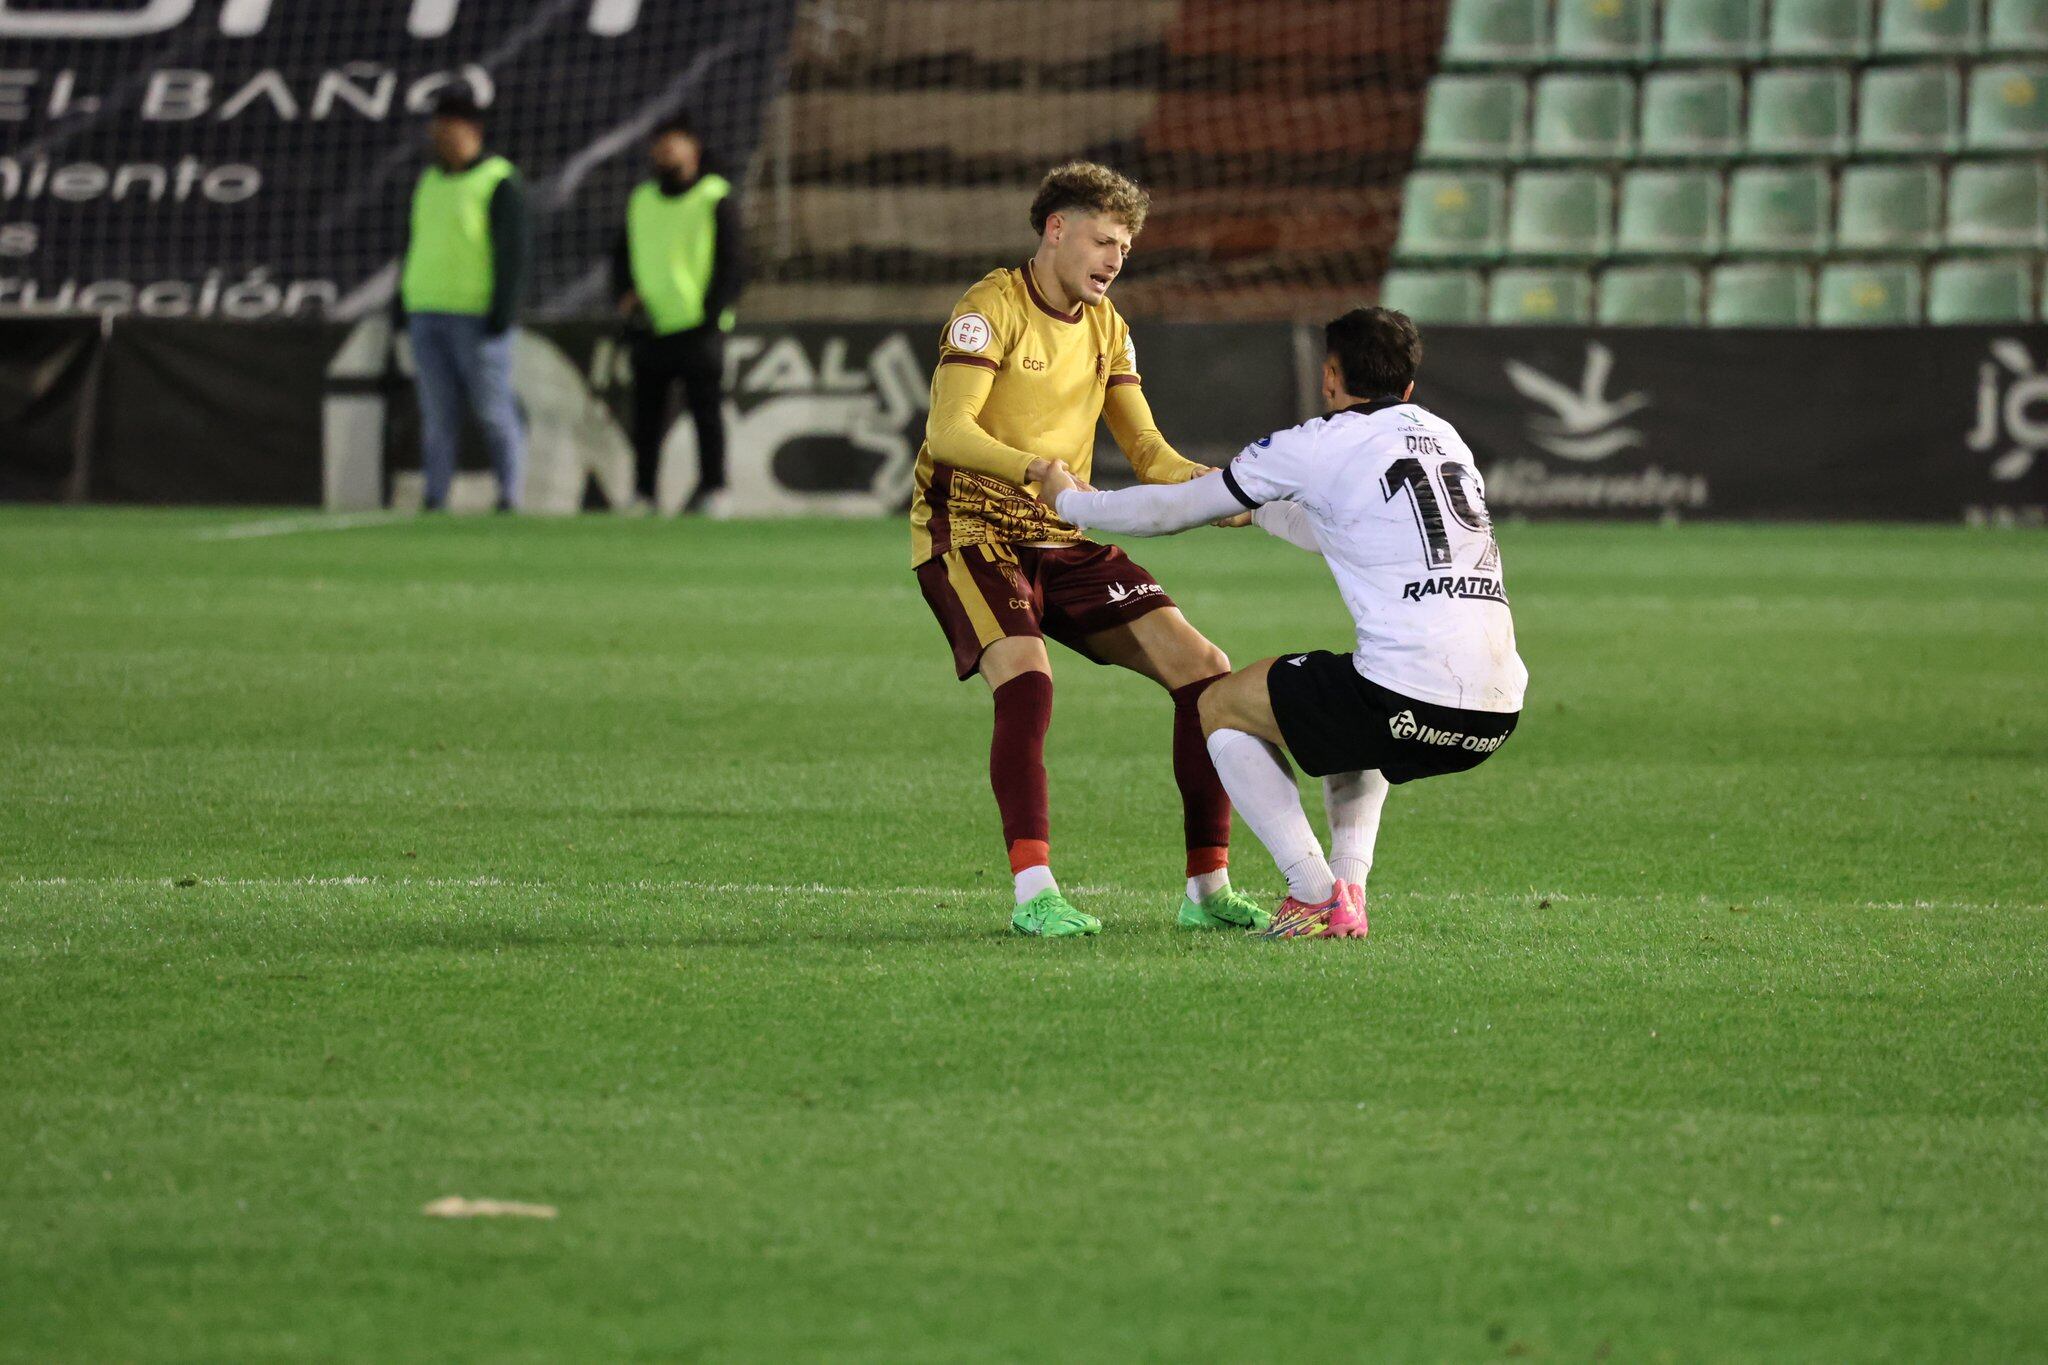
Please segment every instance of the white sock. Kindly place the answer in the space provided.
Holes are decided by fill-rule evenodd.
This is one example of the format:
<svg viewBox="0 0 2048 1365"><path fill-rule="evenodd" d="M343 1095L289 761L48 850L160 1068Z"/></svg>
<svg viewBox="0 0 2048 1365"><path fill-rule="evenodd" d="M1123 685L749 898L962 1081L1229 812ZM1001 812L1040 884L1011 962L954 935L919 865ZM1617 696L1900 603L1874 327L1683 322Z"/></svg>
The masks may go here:
<svg viewBox="0 0 2048 1365"><path fill-rule="evenodd" d="M1014 879L1016 903L1021 906L1048 889L1056 889L1057 884L1049 867L1045 865L1034 865L1016 873Z"/></svg>
<svg viewBox="0 0 2048 1365"><path fill-rule="evenodd" d="M1336 879L1364 886L1372 866L1382 811L1391 784L1375 769L1328 776L1323 779L1325 803L1330 831L1330 863Z"/></svg>
<svg viewBox="0 0 2048 1365"><path fill-rule="evenodd" d="M1302 807L1292 771L1280 749L1246 732L1222 728L1208 736L1207 748L1234 807L1262 841L1287 880L1291 897L1306 904L1322 904L1332 895L1334 877Z"/></svg>
<svg viewBox="0 0 2048 1365"><path fill-rule="evenodd" d="M1221 868L1213 871L1189 877L1186 886L1186 895L1198 904L1210 896L1229 887L1230 881L1227 868Z"/></svg>

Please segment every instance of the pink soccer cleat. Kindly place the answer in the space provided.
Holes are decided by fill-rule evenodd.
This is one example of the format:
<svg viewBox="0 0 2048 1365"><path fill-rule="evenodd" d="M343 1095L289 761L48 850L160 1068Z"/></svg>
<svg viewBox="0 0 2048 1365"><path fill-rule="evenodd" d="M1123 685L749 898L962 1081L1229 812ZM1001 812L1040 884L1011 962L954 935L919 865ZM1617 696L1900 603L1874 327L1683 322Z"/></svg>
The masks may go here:
<svg viewBox="0 0 2048 1365"><path fill-rule="evenodd" d="M1368 933L1367 900L1365 889L1362 884L1338 881L1335 886L1340 905L1329 913L1323 936L1333 938L1365 938Z"/></svg>
<svg viewBox="0 0 2048 1365"><path fill-rule="evenodd" d="M1289 895L1281 902L1268 927L1259 932L1260 936L1271 939L1321 936L1327 932L1332 914L1345 907L1346 902L1340 887L1335 889L1328 900L1319 904L1306 904Z"/></svg>

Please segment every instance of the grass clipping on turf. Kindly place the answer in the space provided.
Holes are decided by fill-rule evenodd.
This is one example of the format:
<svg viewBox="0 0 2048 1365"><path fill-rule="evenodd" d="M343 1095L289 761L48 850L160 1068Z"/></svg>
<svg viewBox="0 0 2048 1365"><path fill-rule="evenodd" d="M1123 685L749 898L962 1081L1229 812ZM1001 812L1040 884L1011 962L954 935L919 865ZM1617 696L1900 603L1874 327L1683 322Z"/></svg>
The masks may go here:
<svg viewBox="0 0 2048 1365"><path fill-rule="evenodd" d="M422 1207L421 1212L430 1217L461 1219L485 1217L520 1217L552 1220L558 1216L558 1209L551 1205L489 1199L469 1199L451 1194L432 1201Z"/></svg>

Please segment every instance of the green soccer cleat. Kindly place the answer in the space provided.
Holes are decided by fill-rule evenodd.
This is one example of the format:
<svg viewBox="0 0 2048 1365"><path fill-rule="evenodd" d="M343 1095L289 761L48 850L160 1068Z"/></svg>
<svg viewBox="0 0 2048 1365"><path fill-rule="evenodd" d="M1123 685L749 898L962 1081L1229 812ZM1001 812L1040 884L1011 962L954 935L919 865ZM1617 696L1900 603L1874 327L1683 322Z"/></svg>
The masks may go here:
<svg viewBox="0 0 2048 1365"><path fill-rule="evenodd" d="M1078 910L1068 902L1057 888L1049 888L1015 909L1011 921L1014 931L1029 936L1058 937L1092 935L1098 933L1102 926L1099 920Z"/></svg>
<svg viewBox="0 0 2048 1365"><path fill-rule="evenodd" d="M1198 902L1184 894L1176 920L1177 927L1190 929L1246 930L1255 932L1263 930L1271 923L1271 912L1250 897L1227 886Z"/></svg>

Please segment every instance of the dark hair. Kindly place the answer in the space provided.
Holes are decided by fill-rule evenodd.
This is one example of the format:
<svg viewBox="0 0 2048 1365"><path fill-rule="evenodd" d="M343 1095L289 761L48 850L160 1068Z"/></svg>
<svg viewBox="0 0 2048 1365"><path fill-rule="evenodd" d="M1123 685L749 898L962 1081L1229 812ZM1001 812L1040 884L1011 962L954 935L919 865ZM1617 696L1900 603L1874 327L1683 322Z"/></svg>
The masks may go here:
<svg viewBox="0 0 2048 1365"><path fill-rule="evenodd" d="M651 128L648 135L650 141L657 141L671 134L678 134L696 139L698 135L691 120L687 114L679 112L665 117Z"/></svg>
<svg viewBox="0 0 2048 1365"><path fill-rule="evenodd" d="M432 106L432 116L458 118L482 127L486 122L486 112L467 89L457 87L443 90L435 96Z"/></svg>
<svg viewBox="0 0 2048 1365"><path fill-rule="evenodd" d="M1337 359L1347 394L1362 400L1400 396L1414 380L1422 358L1422 342L1413 321L1401 312L1375 306L1355 309L1325 324L1326 352Z"/></svg>

